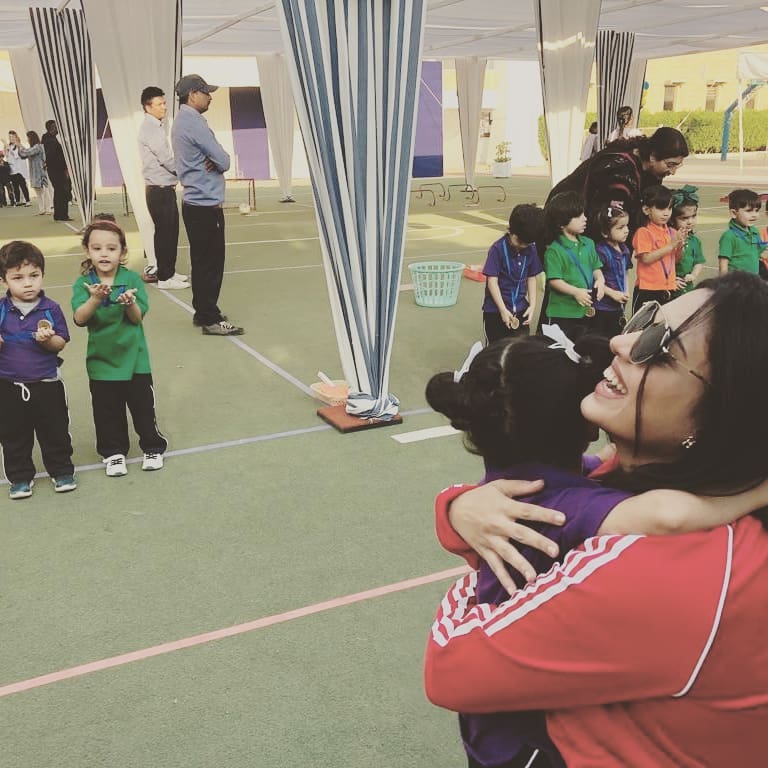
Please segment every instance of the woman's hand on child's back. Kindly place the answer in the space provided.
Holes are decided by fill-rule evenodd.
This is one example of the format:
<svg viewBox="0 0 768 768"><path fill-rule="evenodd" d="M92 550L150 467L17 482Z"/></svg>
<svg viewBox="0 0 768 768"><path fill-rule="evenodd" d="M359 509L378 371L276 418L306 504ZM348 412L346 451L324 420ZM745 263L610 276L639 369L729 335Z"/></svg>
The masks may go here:
<svg viewBox="0 0 768 768"><path fill-rule="evenodd" d="M517 550L510 540L538 549L554 558L559 552L556 544L530 527L517 521L537 521L560 526L566 521L562 513L535 505L518 502L514 497L529 495L539 491L543 486L542 481L497 480L464 493L451 502L448 515L452 527L475 552L486 561L504 588L511 594L517 589L506 568L505 563L521 573L527 581L534 581L536 573L530 564Z"/></svg>

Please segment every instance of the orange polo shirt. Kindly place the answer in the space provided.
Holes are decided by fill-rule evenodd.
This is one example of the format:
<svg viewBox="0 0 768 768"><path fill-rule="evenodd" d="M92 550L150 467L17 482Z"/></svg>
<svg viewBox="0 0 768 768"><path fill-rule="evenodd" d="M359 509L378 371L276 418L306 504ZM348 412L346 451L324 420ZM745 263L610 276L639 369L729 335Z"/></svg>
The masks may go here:
<svg viewBox="0 0 768 768"><path fill-rule="evenodd" d="M636 283L638 288L644 290L668 290L672 291L676 289L675 256L673 251L651 264L644 264L638 255L656 251L671 242L671 230L667 227L662 227L649 222L647 226L639 228L635 233L632 242L637 263L637 272Z"/></svg>

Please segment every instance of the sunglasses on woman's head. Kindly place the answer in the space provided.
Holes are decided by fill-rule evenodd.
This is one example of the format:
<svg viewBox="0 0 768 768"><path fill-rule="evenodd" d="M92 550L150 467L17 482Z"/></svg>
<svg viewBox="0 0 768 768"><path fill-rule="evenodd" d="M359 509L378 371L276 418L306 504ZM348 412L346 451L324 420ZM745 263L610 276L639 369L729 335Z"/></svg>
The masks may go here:
<svg viewBox="0 0 768 768"><path fill-rule="evenodd" d="M675 331L671 328L663 315L659 315L660 303L656 301L650 301L643 304L639 310L628 320L623 330L624 334L641 332L630 351L629 358L631 363L638 365L648 364L663 358L669 360L705 384L711 385L701 374L687 367L671 353L669 348L676 335ZM656 323L657 317L661 319Z"/></svg>

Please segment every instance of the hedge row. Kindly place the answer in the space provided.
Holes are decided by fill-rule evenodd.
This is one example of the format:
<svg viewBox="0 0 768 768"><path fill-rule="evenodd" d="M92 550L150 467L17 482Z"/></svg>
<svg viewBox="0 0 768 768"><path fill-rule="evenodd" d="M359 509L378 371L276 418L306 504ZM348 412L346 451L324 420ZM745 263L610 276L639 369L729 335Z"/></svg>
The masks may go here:
<svg viewBox="0 0 768 768"><path fill-rule="evenodd" d="M692 153L719 153L721 149L724 113L699 110L690 112L680 111L665 111L654 113L641 112L639 126L648 136L659 126L679 127L684 136ZM744 151L765 151L768 140L768 111L745 110L743 115ZM739 151L738 123L738 111L732 113L729 143L729 151ZM539 119L539 144L545 158L549 157L546 147L543 115ZM597 118L595 113L587 113L585 120L585 130Z"/></svg>

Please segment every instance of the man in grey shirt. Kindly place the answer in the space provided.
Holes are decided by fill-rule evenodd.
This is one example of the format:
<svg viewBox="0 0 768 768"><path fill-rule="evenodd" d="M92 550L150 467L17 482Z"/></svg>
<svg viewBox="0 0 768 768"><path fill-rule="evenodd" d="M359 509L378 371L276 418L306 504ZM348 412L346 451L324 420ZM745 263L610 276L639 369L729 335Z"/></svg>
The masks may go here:
<svg viewBox="0 0 768 768"><path fill-rule="evenodd" d="M230 168L230 157L219 143L202 115L207 111L212 99L210 94L218 88L207 83L198 75L185 75L174 87L179 98L180 108L173 125L171 137L178 178L183 187L182 215L190 244L190 258L192 267L193 323L202 328L203 334L225 336L242 334L245 330L228 322L217 305L222 284L225 258L225 224L223 210L225 195L224 172Z"/></svg>
<svg viewBox="0 0 768 768"><path fill-rule="evenodd" d="M179 218L176 196L177 177L175 163L166 132L164 119L168 109L164 93L159 87L149 86L142 91L141 100L145 117L138 134L138 141L145 184L147 206L155 227L154 244L157 263L157 285L163 289L184 289L190 287L186 277L175 271L179 233Z"/></svg>

